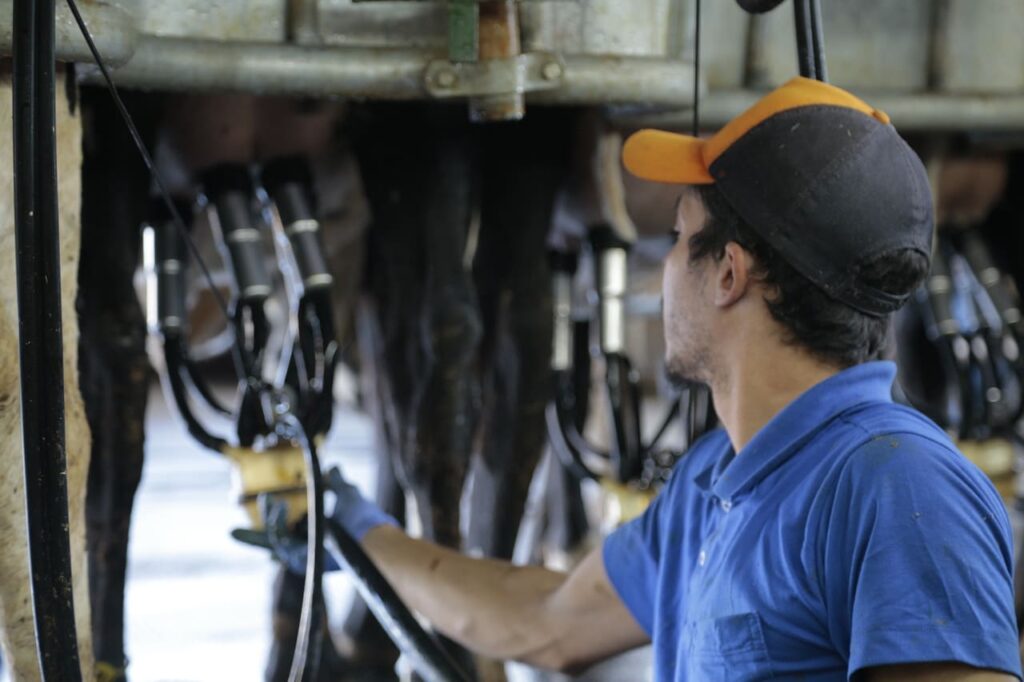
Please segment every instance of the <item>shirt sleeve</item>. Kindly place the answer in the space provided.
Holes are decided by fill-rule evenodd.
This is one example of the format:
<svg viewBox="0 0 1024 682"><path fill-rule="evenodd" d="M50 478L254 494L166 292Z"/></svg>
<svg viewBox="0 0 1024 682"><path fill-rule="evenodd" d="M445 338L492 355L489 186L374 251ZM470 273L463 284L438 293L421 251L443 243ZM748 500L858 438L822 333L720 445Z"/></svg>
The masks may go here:
<svg viewBox="0 0 1024 682"><path fill-rule="evenodd" d="M611 583L622 601L638 623L649 636L653 636L654 604L659 556L659 515L667 490L658 496L641 516L625 524L611 533L604 541L602 552L605 569Z"/></svg>
<svg viewBox="0 0 1024 682"><path fill-rule="evenodd" d="M955 661L976 667L1003 671L1021 677L1013 599L1011 534L1005 508L990 482L976 467L949 446L919 434L893 434L872 439L850 457L838 479L836 493L823 538L821 573L831 636L836 647L848 657L848 675L869 667L901 663Z"/></svg>

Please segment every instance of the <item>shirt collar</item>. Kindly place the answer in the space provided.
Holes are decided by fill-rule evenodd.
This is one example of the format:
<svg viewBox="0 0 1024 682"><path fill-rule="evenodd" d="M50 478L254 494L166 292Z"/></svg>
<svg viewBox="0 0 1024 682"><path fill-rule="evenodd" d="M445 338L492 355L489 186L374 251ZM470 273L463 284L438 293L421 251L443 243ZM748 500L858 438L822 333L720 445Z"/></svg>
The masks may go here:
<svg viewBox="0 0 1024 682"><path fill-rule="evenodd" d="M786 461L835 417L855 406L869 402L891 402L892 385L896 372L895 364L886 361L859 364L840 372L810 388L785 407L763 427L737 456L728 442L724 452L714 463L695 477L696 484L707 495L713 495L729 505L739 496L748 492Z"/></svg>

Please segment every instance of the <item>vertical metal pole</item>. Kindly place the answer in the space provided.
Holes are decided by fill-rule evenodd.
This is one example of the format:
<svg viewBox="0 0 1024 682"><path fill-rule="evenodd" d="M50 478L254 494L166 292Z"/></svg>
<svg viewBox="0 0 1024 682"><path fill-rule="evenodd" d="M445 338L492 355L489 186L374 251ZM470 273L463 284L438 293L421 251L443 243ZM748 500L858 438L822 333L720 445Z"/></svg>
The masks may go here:
<svg viewBox="0 0 1024 682"><path fill-rule="evenodd" d="M802 76L827 82L827 70L825 56L820 4L819 0L794 0L794 14L799 70Z"/></svg>
<svg viewBox="0 0 1024 682"><path fill-rule="evenodd" d="M801 76L813 79L817 77L815 61L812 53L811 38L812 33L810 23L811 16L810 7L810 0L794 0L793 6L794 10L795 31L797 44L798 68Z"/></svg>
<svg viewBox="0 0 1024 682"><path fill-rule="evenodd" d="M81 680L72 592L66 472L60 270L55 137L56 118L55 103L54 0L15 0L13 11L13 73L15 225L22 420L25 469L26 510L37 647L43 680L62 682Z"/></svg>
<svg viewBox="0 0 1024 682"><path fill-rule="evenodd" d="M820 0L810 0L809 5L810 12L809 23L811 30L811 50L816 66L816 78L823 82L827 82L828 80L824 43Z"/></svg>

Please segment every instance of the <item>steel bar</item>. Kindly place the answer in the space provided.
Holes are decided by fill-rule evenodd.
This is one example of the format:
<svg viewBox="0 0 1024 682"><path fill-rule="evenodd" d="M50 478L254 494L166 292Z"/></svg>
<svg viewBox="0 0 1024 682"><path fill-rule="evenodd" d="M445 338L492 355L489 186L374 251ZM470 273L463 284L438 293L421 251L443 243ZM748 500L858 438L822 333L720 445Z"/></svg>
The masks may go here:
<svg viewBox="0 0 1024 682"><path fill-rule="evenodd" d="M300 96L332 96L390 100L431 99L423 77L430 62L447 57L442 50L359 48L326 48L264 43L220 42L205 40L148 37L140 41L131 60L113 73L119 86L170 91L231 91ZM657 58L631 57L567 56L563 88L527 94L528 102L540 104L568 104L645 103L668 106L686 106L692 101L693 67L687 62ZM99 74L91 67L81 67L86 83L100 83Z"/></svg>
<svg viewBox="0 0 1024 682"><path fill-rule="evenodd" d="M812 44L811 13L808 0L794 0L793 3L798 66L800 75L807 78L817 79L817 63L812 50Z"/></svg>
<svg viewBox="0 0 1024 682"><path fill-rule="evenodd" d="M112 66L122 65L130 58L139 39L139 34L133 16L113 4L82 4L82 12L87 23L102 39L101 45L105 61ZM57 60L90 62L91 57L88 47L67 7L61 2L55 13L55 46ZM14 0L0 0L0 54L10 54L13 41L13 25L2 18L10 17Z"/></svg>
<svg viewBox="0 0 1024 682"><path fill-rule="evenodd" d="M13 58L15 226L22 424L25 470L26 514L37 648L43 680L66 682L81 679L75 624L68 529L60 266L56 162L55 45L54 0L16 0L13 9Z"/></svg>
<svg viewBox="0 0 1024 682"><path fill-rule="evenodd" d="M987 131L1012 131L1024 128L1024 96L1017 95L999 96L975 96L940 94L899 94L866 91L856 93L890 115L895 126L902 131L970 130L978 132ZM702 101L702 125L709 129L721 126L754 104L765 93L752 90L723 90L710 92ZM660 127L689 132L692 112L687 108L659 111L618 110L610 113L613 123L623 127Z"/></svg>
<svg viewBox="0 0 1024 682"><path fill-rule="evenodd" d="M794 16L798 63L801 76L827 82L827 70L825 61L823 31L821 17L821 12L819 0L794 0Z"/></svg>
<svg viewBox="0 0 1024 682"><path fill-rule="evenodd" d="M809 0L809 12L808 23L811 29L810 44L811 52L815 61L816 77L819 81L828 82L828 76L824 43L823 27L820 0Z"/></svg>

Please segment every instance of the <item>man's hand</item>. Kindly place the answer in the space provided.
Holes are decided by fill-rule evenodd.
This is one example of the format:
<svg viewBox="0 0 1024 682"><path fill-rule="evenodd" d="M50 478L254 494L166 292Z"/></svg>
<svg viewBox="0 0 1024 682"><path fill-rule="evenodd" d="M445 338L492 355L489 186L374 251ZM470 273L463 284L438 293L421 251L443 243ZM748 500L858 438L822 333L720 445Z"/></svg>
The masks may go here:
<svg viewBox="0 0 1024 682"><path fill-rule="evenodd" d="M298 575L304 575L306 570L307 548L306 539L296 534L295 530L287 526L287 503L269 494L261 494L258 499L258 503L264 525L263 530L235 529L231 532L232 537L241 542L270 550L273 556L291 572ZM325 556L324 571L334 571L340 569L337 563L329 554Z"/></svg>
<svg viewBox="0 0 1024 682"><path fill-rule="evenodd" d="M617 595L606 574L600 548L596 549L569 575L534 566L515 566L503 561L467 557L452 550L411 538L393 528L379 527L367 534L363 546L405 602L415 611L425 616L439 631L477 653L497 660L517 660L544 669L574 671L650 641Z"/></svg>
<svg viewBox="0 0 1024 682"><path fill-rule="evenodd" d="M345 479L338 467L332 467L325 476L325 490L333 495L333 505L329 514L332 519L339 524L356 540L361 542L368 531L382 525L388 525L400 528L398 521L381 509L374 503L366 499L357 488Z"/></svg>
<svg viewBox="0 0 1024 682"><path fill-rule="evenodd" d="M650 641L613 590L606 574L600 549L595 550L569 575L531 566L515 566L501 561L471 558L449 549L409 537L400 530L397 522L360 494L335 468L325 476L325 489L333 495L330 516L356 538L408 606L422 615L443 633L475 651L496 659L515 659L543 668L563 670L577 669ZM284 524L283 502L262 501L267 528L264 532L234 531L235 538L270 549L289 569L300 573L305 569L306 541L289 533Z"/></svg>
<svg viewBox="0 0 1024 682"><path fill-rule="evenodd" d="M304 574L306 569L307 545L305 538L297 535L287 524L287 503L268 494L259 496L259 506L264 524L264 530L234 529L231 534L234 538L244 543L270 549L274 557L295 574ZM346 480L338 468L334 467L325 475L325 492L333 494L333 506L329 516L359 542L372 529L382 525L399 526L397 521L363 496L357 488ZM339 566L329 553L325 558L325 571L338 570Z"/></svg>

